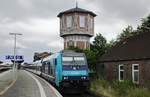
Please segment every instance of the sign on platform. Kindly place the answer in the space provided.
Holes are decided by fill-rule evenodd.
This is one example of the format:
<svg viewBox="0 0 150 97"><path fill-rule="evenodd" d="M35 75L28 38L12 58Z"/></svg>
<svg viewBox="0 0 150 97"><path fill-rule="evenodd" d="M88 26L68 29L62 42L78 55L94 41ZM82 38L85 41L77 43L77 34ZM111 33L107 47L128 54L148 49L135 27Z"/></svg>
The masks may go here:
<svg viewBox="0 0 150 97"><path fill-rule="evenodd" d="M23 60L23 56L21 55L17 55L16 54L15 59L13 55L7 55L6 58L6 60L15 60L13 59L19 60Z"/></svg>

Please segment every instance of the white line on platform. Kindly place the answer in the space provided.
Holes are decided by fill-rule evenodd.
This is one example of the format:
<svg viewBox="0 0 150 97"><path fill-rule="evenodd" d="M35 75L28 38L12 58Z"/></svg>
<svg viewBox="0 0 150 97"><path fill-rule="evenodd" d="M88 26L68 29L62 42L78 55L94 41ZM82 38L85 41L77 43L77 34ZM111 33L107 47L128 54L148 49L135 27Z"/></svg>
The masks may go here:
<svg viewBox="0 0 150 97"><path fill-rule="evenodd" d="M53 86L46 81L40 77L36 75L35 76L37 77L43 81L45 82L43 83L46 83L53 91L56 95L58 97L63 97Z"/></svg>
<svg viewBox="0 0 150 97"><path fill-rule="evenodd" d="M26 71L28 75L30 75L36 82L38 86L40 91L41 97L46 97L45 91L44 90L41 84L38 80L38 79L28 72Z"/></svg>
<svg viewBox="0 0 150 97"><path fill-rule="evenodd" d="M0 96L7 92L7 90L13 86L17 79L16 77L16 80L15 80L8 86L2 91L0 92Z"/></svg>
<svg viewBox="0 0 150 97"><path fill-rule="evenodd" d="M36 76L46 83L53 91L56 95L58 97L63 97L53 86L43 79L36 75Z"/></svg>

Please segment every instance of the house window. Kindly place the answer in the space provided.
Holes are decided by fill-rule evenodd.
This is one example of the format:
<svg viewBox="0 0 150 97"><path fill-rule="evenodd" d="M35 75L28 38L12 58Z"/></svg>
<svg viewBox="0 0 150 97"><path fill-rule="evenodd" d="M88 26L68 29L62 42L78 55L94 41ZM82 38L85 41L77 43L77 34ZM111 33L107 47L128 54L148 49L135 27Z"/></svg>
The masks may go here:
<svg viewBox="0 0 150 97"><path fill-rule="evenodd" d="M80 16L79 20L80 22L80 27L85 27L85 16Z"/></svg>
<svg viewBox="0 0 150 97"><path fill-rule="evenodd" d="M67 28L71 27L72 25L72 16L67 16L66 19Z"/></svg>
<svg viewBox="0 0 150 97"><path fill-rule="evenodd" d="M132 64L132 79L134 83L139 83L139 64Z"/></svg>
<svg viewBox="0 0 150 97"><path fill-rule="evenodd" d="M119 81L123 81L124 79L124 65L122 64L120 65L119 66Z"/></svg>

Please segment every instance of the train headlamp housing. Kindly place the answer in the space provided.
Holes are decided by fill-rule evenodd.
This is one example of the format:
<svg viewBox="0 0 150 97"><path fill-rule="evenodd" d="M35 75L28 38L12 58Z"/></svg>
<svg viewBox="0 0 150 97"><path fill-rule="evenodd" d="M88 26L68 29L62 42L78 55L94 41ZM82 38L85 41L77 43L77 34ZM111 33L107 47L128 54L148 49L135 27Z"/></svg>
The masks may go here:
<svg viewBox="0 0 150 97"><path fill-rule="evenodd" d="M68 77L63 77L64 80L68 80Z"/></svg>
<svg viewBox="0 0 150 97"><path fill-rule="evenodd" d="M86 80L88 78L86 76L82 76L81 78L82 80Z"/></svg>

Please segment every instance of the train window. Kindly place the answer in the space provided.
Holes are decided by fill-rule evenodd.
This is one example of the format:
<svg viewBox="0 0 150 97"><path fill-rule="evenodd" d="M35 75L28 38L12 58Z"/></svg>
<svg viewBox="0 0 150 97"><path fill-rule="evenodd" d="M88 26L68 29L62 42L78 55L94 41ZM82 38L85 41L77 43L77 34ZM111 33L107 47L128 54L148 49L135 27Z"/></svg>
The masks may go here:
<svg viewBox="0 0 150 97"><path fill-rule="evenodd" d="M45 72L45 62L43 62L42 67L42 72L46 73Z"/></svg>
<svg viewBox="0 0 150 97"><path fill-rule="evenodd" d="M57 59L55 59L55 65L57 65Z"/></svg>
<svg viewBox="0 0 150 97"><path fill-rule="evenodd" d="M54 68L51 64L50 71L50 75L53 75Z"/></svg>
<svg viewBox="0 0 150 97"><path fill-rule="evenodd" d="M85 65L85 58L83 57L74 57L75 66L76 65Z"/></svg>
<svg viewBox="0 0 150 97"><path fill-rule="evenodd" d="M64 62L68 62L73 61L73 57L63 57L62 60Z"/></svg>
<svg viewBox="0 0 150 97"><path fill-rule="evenodd" d="M52 64L48 61L47 63L48 67L48 74L50 74L50 64Z"/></svg>
<svg viewBox="0 0 150 97"><path fill-rule="evenodd" d="M84 57L74 57L74 60L77 61L84 61Z"/></svg>
<svg viewBox="0 0 150 97"><path fill-rule="evenodd" d="M71 64L73 61L73 57L62 57L63 66L64 65L71 65Z"/></svg>
<svg viewBox="0 0 150 97"><path fill-rule="evenodd" d="M45 73L48 74L48 65L46 63L45 68Z"/></svg>
<svg viewBox="0 0 150 97"><path fill-rule="evenodd" d="M50 62L47 62L48 65L50 65Z"/></svg>

